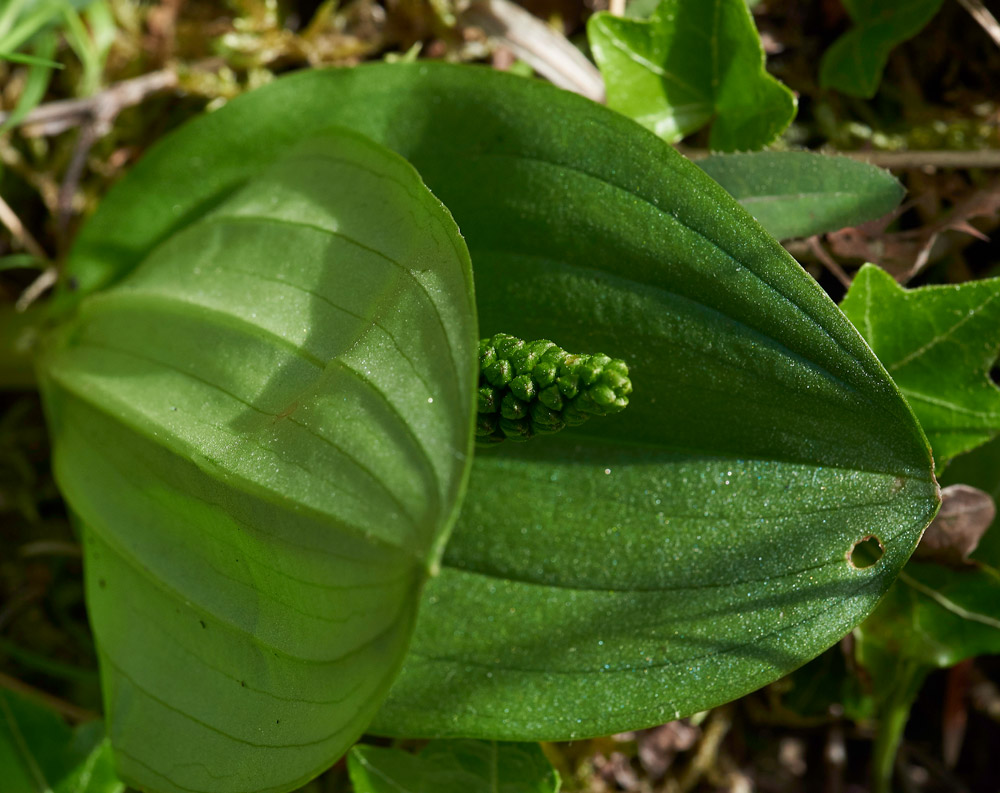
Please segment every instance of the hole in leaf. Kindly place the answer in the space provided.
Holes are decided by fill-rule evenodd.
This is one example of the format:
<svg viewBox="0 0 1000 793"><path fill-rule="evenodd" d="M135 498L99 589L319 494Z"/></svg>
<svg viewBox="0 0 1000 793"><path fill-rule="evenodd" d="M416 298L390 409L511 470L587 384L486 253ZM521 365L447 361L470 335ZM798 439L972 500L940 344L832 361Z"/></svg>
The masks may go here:
<svg viewBox="0 0 1000 793"><path fill-rule="evenodd" d="M989 372L989 376L992 383L996 385L1000 385L1000 362L994 364L991 368Z"/></svg>
<svg viewBox="0 0 1000 793"><path fill-rule="evenodd" d="M884 547L879 539L873 535L868 535L854 544L847 554L848 562L856 569L864 569L872 567L884 556Z"/></svg>

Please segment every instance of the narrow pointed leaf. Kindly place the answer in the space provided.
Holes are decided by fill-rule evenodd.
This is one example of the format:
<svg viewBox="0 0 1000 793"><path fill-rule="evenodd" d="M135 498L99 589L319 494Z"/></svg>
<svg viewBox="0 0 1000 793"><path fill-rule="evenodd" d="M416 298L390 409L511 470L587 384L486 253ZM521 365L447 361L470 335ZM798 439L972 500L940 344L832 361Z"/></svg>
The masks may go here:
<svg viewBox="0 0 1000 793"><path fill-rule="evenodd" d="M820 64L820 84L854 96L869 98L875 95L890 53L899 44L916 35L933 17L941 7L943 0L842 0L855 25L824 52Z"/></svg>
<svg viewBox="0 0 1000 793"><path fill-rule="evenodd" d="M473 256L482 336L502 331L627 360L634 387L628 410L559 437L477 455L463 512L438 577L425 590L412 652L372 730L401 735L455 735L519 740L581 736L651 725L736 697L792 669L837 640L870 611L905 561L938 504L926 440L897 389L856 331L821 290L725 191L656 136L612 111L539 83L481 69L419 63L299 74L247 95L180 131L148 154L83 232L68 269L82 289L61 295L64 311L83 293L123 278L137 259L241 184L258 162L276 159L294 142L334 123L352 127L403 154L455 216ZM853 545L876 533L886 550L876 565L860 570L847 560Z"/></svg>
<svg viewBox="0 0 1000 793"><path fill-rule="evenodd" d="M467 251L449 215L401 158L352 132L329 130L285 150L275 162L254 172L198 220L150 251L116 288L88 297L51 342L42 369L57 480L83 530L88 608L98 647L108 729L123 779L146 790L242 792L292 789L335 762L366 727L398 669L407 645L423 580L434 566L460 500L471 452L476 333Z"/></svg>
<svg viewBox="0 0 1000 793"><path fill-rule="evenodd" d="M697 165L722 186L776 238L785 239L821 234L875 219L893 210L902 199L905 190L888 171L843 157L826 156L809 152L756 152L714 155L696 161Z"/></svg>
<svg viewBox="0 0 1000 793"><path fill-rule="evenodd" d="M790 90L765 71L763 50L745 0L712 0L708 2L687 2L683 0L662 0L649 21L622 18L600 11L588 20L588 38L596 61L605 79L608 106L634 119L671 143L711 122L710 146L723 151L758 149L773 141L795 117L796 101Z"/></svg>
<svg viewBox="0 0 1000 793"><path fill-rule="evenodd" d="M1000 279L990 279L954 285L904 289L888 273L873 265L866 265L857 275L841 306L896 381L912 406L930 442L936 464L941 469L951 458L990 440L1000 432L1000 390L990 381L989 372L1000 351Z"/></svg>
<svg viewBox="0 0 1000 793"><path fill-rule="evenodd" d="M500 743L493 741L455 740L451 741L432 741L417 755L395 749L361 745L355 746L348 756L348 768L355 793L559 793L560 778L537 744Z"/></svg>

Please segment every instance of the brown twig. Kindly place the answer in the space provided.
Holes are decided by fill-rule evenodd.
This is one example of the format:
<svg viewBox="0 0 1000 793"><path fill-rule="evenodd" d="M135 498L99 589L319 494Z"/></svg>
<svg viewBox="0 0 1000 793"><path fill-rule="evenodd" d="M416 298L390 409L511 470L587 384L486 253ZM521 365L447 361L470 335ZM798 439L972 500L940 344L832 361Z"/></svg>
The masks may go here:
<svg viewBox="0 0 1000 793"><path fill-rule="evenodd" d="M896 170L901 170L917 168L924 169L949 168L962 169L980 168L985 169L1000 169L1000 149L983 149L961 151L939 150L889 151L837 151L836 155L866 162L881 167ZM705 149L697 149L679 145L675 149L689 159L696 160L709 156L711 152Z"/></svg>
<svg viewBox="0 0 1000 793"><path fill-rule="evenodd" d="M67 719L76 723L81 723L99 719L100 715L92 711L77 706L1 672L0 673L0 687L14 692L35 700L58 712Z"/></svg>
<svg viewBox="0 0 1000 793"><path fill-rule="evenodd" d="M113 120L121 110L140 103L152 94L177 87L178 75L173 69L164 69L114 84L93 96L81 99L61 100L38 106L28 113L18 125L26 136L48 136L55 135L87 121ZM0 124L7 119L9 113L0 113Z"/></svg>
<svg viewBox="0 0 1000 793"><path fill-rule="evenodd" d="M932 169L941 168L970 169L975 168L992 169L1000 168L1000 149L986 149L962 151L936 150L914 151L871 151L837 152L842 155L888 169L901 170L912 168Z"/></svg>
<svg viewBox="0 0 1000 793"><path fill-rule="evenodd" d="M851 278L835 259L829 254L823 246L818 235L814 235L805 241L809 249L816 257L840 282L845 288L849 289L852 282Z"/></svg>
<svg viewBox="0 0 1000 793"><path fill-rule="evenodd" d="M23 545L19 550L21 557L26 558L38 556L63 556L78 557L82 556L82 549L79 543L60 540L38 540Z"/></svg>
<svg viewBox="0 0 1000 793"><path fill-rule="evenodd" d="M73 154L60 187L57 200L57 231L60 243L64 243L73 211L73 201L86 165L86 161L92 147L101 137L109 131L114 119L114 115L97 117L87 121L81 126Z"/></svg>

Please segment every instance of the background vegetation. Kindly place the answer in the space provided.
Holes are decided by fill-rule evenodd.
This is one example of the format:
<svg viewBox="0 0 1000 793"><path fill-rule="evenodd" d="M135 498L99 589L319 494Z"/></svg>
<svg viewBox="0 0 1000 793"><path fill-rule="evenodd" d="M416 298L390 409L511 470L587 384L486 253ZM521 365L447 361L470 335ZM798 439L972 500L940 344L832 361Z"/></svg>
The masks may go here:
<svg viewBox="0 0 1000 793"><path fill-rule="evenodd" d="M38 399L31 389L25 332L78 228L111 184L163 135L188 119L293 69L353 65L364 60L428 58L486 62L494 68L562 75L578 91L594 90L594 75L577 63L564 41L586 48L586 20L605 6L573 0L533 0L522 5L549 33L486 2L456 5L448 0L358 0L343 3L302 0L27 2L12 0L0 9L0 105L6 110L0 140L0 327L5 390L0 395L0 687L36 697L72 723L86 722L101 710L96 661L83 604L80 551L49 472L46 433ZM892 169L909 191L902 207L879 221L786 243L796 257L839 302L862 262L874 262L908 285L960 283L999 274L1000 244L992 239L1000 223L1000 43L973 3L930 3L923 25L885 46L885 76L874 85L820 60L844 34L865 26L837 0L764 0L752 8L768 58L767 69L797 95L799 113L771 148L808 148L860 157ZM854 635L793 675L735 703L657 729L544 748L568 791L845 790L866 790L881 682L855 663ZM931 674L916 699L898 761L900 785L915 791L994 791L1000 774L1000 660L983 655ZM1000 492L996 442L969 459L959 458L944 480ZM343 762L308 787L312 792L350 790ZM680 145L692 157L704 154L714 133L707 127L695 130ZM917 631L916 617L904 609L905 631ZM653 9L638 0L629 10L643 16Z"/></svg>

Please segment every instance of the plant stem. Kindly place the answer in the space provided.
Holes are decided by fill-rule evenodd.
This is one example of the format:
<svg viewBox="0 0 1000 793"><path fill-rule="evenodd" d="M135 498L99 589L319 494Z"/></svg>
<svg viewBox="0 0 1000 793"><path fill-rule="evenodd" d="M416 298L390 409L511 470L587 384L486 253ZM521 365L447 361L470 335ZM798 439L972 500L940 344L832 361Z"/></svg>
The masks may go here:
<svg viewBox="0 0 1000 793"><path fill-rule="evenodd" d="M911 708L928 672L928 667L915 661L906 661L901 663L894 685L879 709L879 718L873 752L872 765L872 793L891 793L894 764Z"/></svg>

